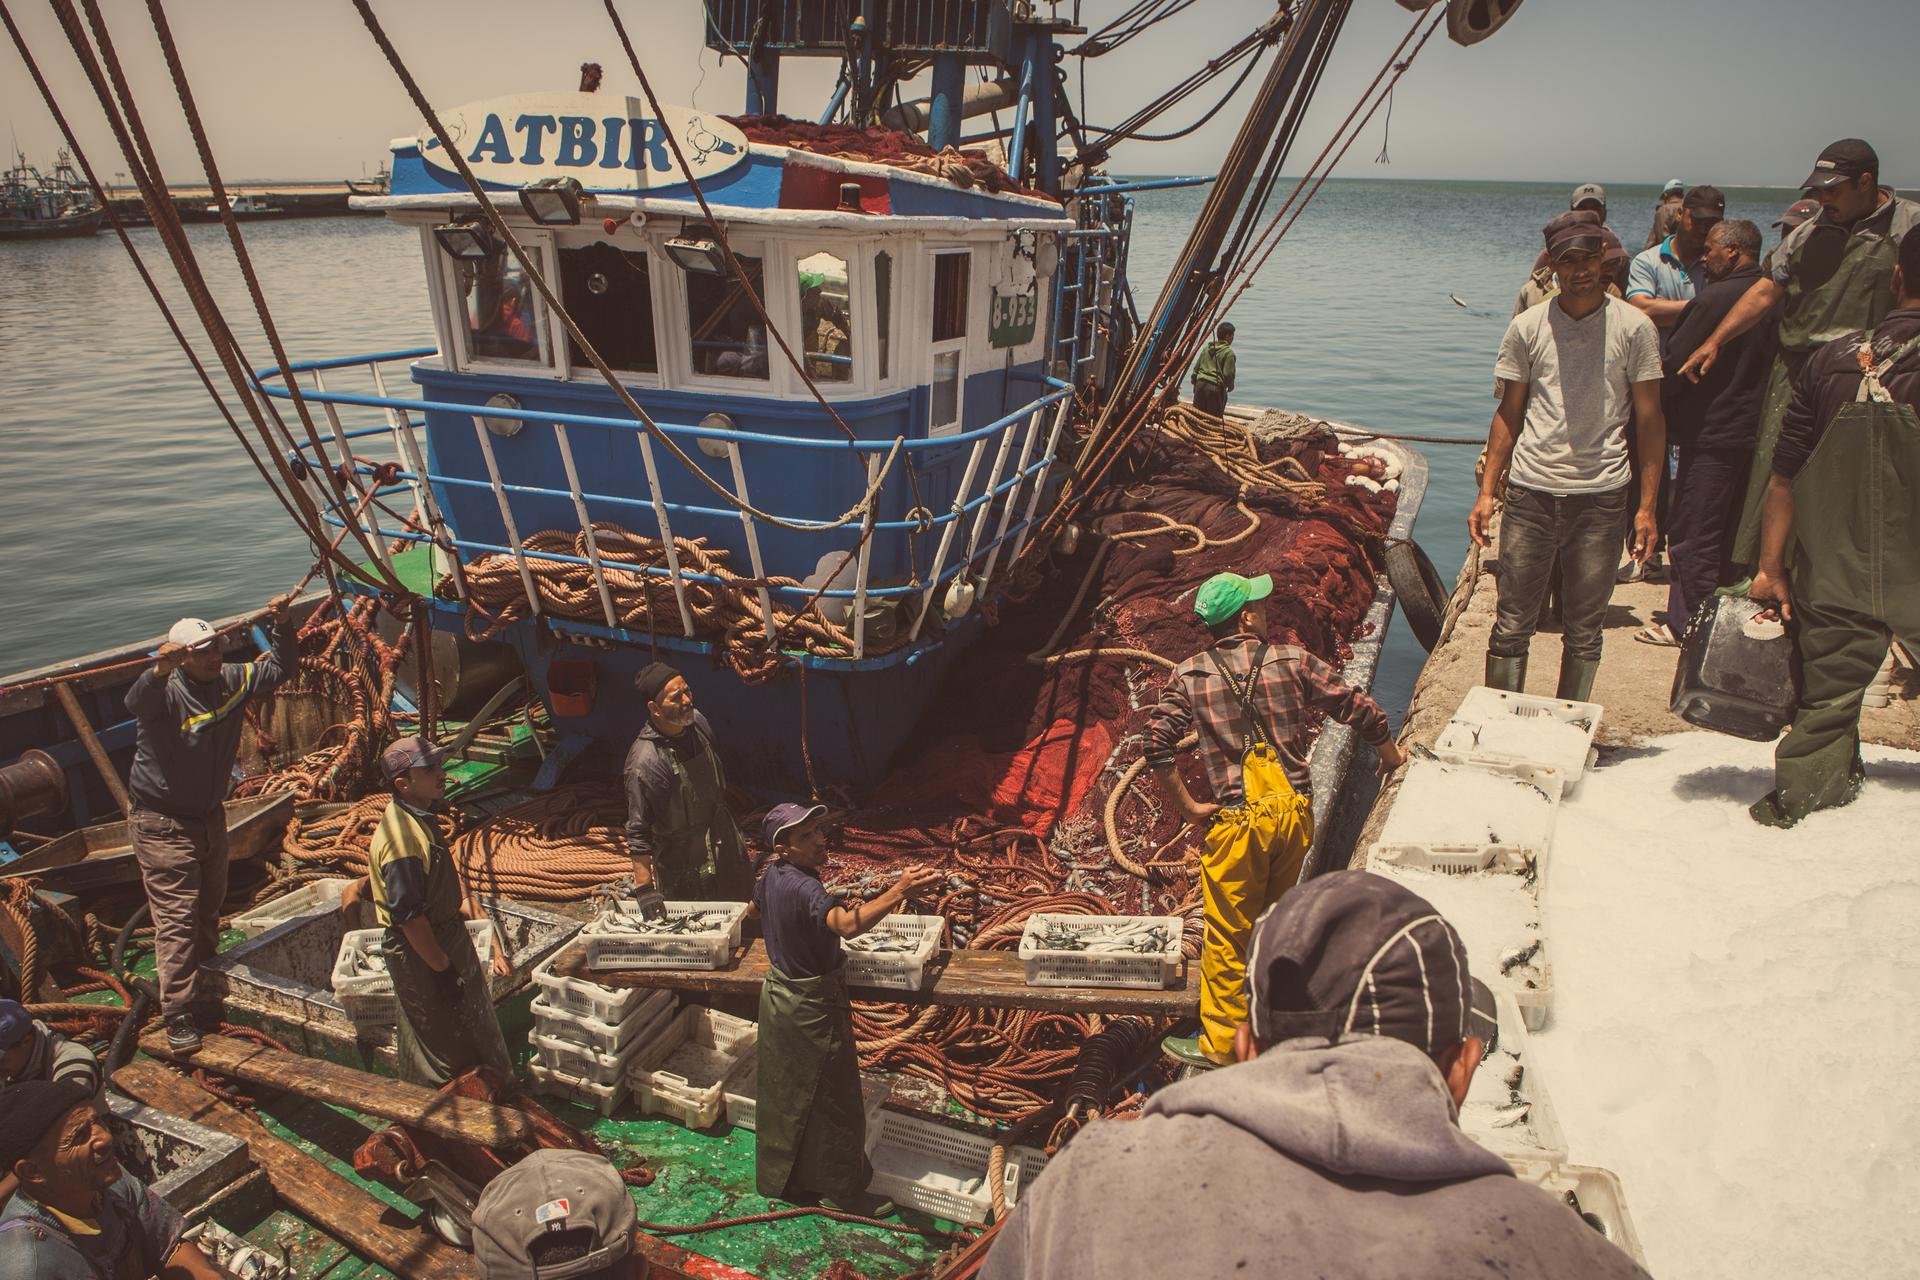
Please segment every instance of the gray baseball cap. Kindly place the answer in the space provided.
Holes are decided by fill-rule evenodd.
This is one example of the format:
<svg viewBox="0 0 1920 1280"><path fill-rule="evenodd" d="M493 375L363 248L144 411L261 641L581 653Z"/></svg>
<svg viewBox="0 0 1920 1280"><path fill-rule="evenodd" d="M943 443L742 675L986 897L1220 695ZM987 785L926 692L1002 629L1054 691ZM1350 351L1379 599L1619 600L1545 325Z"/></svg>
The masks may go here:
<svg viewBox="0 0 1920 1280"><path fill-rule="evenodd" d="M1604 209L1607 202L1606 192L1602 185L1594 183L1586 183L1574 188L1569 203L1569 209L1577 209L1583 202L1595 201Z"/></svg>
<svg viewBox="0 0 1920 1280"><path fill-rule="evenodd" d="M627 1257L632 1249L636 1207L618 1173L604 1157L569 1149L541 1149L496 1176L483 1190L472 1216L474 1256L483 1280L560 1280L601 1275ZM569 1259L541 1265L542 1241L564 1234L577 1235L584 1252L568 1249Z"/></svg>

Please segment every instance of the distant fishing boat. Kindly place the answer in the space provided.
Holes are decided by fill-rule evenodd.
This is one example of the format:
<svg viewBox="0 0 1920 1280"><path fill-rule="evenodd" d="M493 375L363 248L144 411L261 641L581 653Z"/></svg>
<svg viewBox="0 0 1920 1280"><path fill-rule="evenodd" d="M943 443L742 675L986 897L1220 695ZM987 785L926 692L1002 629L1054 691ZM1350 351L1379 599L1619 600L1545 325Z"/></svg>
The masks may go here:
<svg viewBox="0 0 1920 1280"><path fill-rule="evenodd" d="M16 154L16 162L0 180L0 239L34 239L95 234L104 216L104 209L73 165L68 151L60 150L52 173L47 175L28 163L24 154Z"/></svg>
<svg viewBox="0 0 1920 1280"><path fill-rule="evenodd" d="M383 196L388 194L390 185L391 173L389 166L383 161L376 173L371 176L363 175L358 178L346 178L345 182L351 194L358 196Z"/></svg>
<svg viewBox="0 0 1920 1280"><path fill-rule="evenodd" d="M265 197L244 195L235 196L230 202L230 208L235 217L254 217L284 213L282 207L272 204ZM217 217L220 213L220 206L216 203L206 206L206 212Z"/></svg>

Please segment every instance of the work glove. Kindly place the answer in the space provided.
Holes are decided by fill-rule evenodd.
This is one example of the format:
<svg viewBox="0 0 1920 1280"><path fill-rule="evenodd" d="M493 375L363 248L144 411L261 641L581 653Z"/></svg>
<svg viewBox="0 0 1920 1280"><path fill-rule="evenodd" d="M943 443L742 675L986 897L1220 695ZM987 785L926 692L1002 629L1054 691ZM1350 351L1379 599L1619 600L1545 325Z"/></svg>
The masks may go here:
<svg viewBox="0 0 1920 1280"><path fill-rule="evenodd" d="M649 922L664 920L667 915L666 903L663 895L653 885L641 886L630 884L623 887L627 901L623 908Z"/></svg>
<svg viewBox="0 0 1920 1280"><path fill-rule="evenodd" d="M448 967L436 974L442 998L447 1002L448 1007L456 1007L464 1001L466 980L458 966L450 961Z"/></svg>

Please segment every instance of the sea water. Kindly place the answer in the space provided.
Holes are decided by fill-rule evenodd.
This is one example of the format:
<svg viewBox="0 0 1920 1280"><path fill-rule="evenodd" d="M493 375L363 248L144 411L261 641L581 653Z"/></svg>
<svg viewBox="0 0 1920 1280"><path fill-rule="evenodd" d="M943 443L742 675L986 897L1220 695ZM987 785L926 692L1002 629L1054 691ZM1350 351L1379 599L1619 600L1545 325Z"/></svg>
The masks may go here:
<svg viewBox="0 0 1920 1280"><path fill-rule="evenodd" d="M303 575L313 555L245 457L176 347L114 235L0 246L0 675L155 636L184 614L212 618L259 606ZM1329 180L1236 308L1239 400L1285 406L1393 431L1480 440L1490 420L1493 358L1513 301L1540 243L1538 228L1563 208L1571 184ZM434 345L418 236L376 217L247 223L245 236L282 338L295 361ZM1462 561L1476 447L1423 446L1432 468L1416 536L1448 579ZM1141 311L1148 310L1205 197L1202 188L1139 195L1131 272ZM219 299L255 367L272 363L220 226L187 228ZM1396 618L1375 687L1397 719L1425 656ZM1633 248L1643 239L1658 187L1609 183L1614 225ZM151 228L130 233L189 331L198 328ZM1729 214L1768 225L1796 193L1728 188Z"/></svg>

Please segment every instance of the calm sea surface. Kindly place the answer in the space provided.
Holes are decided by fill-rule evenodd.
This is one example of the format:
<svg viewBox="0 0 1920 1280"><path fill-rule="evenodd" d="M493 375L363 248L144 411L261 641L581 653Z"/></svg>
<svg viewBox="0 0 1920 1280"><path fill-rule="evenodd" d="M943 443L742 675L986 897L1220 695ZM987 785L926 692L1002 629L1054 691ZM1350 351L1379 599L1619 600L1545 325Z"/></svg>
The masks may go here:
<svg viewBox="0 0 1920 1280"><path fill-rule="evenodd" d="M0 674L154 636L183 613L214 617L259 605L303 574L311 555L198 385L115 238L0 246ZM1539 246L1538 227L1565 207L1568 185L1337 180L1328 182L1232 315L1238 328L1239 398L1355 421L1386 431L1483 438L1491 409L1492 358L1516 293ZM245 233L281 334L295 360L432 344L417 236L371 218L257 223ZM1475 448L1426 447L1432 475L1416 533L1444 576L1461 563ZM1200 190L1143 193L1136 217L1132 273L1144 313L1202 202ZM219 226L188 228L254 366L271 363L266 342L241 321L252 313ZM1375 691L1397 715L1425 656L1397 617ZM1631 249L1643 240L1657 187L1609 185L1613 223ZM1767 224L1796 196L1792 191L1729 189L1729 215ZM156 276L172 277L153 231L132 233ZM187 326L194 324L177 287L168 290Z"/></svg>

